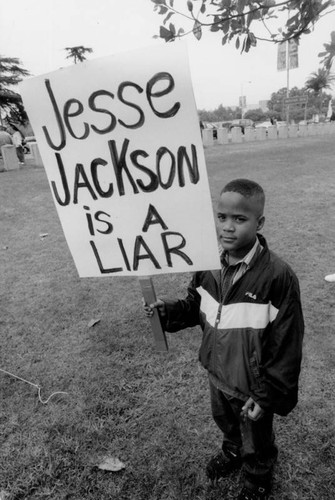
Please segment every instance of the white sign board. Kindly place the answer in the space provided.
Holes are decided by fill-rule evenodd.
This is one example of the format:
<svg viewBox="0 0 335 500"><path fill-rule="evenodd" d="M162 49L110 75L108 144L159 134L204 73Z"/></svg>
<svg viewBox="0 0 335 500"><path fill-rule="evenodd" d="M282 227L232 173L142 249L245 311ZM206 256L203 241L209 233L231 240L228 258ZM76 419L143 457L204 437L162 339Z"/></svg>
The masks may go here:
<svg viewBox="0 0 335 500"><path fill-rule="evenodd" d="M212 269L220 267L215 226L198 118L192 89L185 44L175 43L84 62L49 74L25 80L21 86L23 101L33 128L65 236L80 276L91 277L116 275L133 276Z"/></svg>

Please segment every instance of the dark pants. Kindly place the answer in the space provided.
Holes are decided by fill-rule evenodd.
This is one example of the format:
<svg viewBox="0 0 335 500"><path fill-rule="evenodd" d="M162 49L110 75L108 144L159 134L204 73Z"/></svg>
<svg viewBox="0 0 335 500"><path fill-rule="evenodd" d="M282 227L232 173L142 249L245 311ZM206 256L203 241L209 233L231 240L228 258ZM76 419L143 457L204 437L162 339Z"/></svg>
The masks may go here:
<svg viewBox="0 0 335 500"><path fill-rule="evenodd" d="M231 397L218 389L210 382L210 388L212 412L213 418L220 429L223 433L223 440L222 447L223 451L228 450L242 457L243 464L242 468L247 478L251 481L257 484L268 484L271 480L273 466L276 460L278 451L274 443L273 420L273 414L266 414L256 421L246 418L240 416L244 402L239 399Z"/></svg>

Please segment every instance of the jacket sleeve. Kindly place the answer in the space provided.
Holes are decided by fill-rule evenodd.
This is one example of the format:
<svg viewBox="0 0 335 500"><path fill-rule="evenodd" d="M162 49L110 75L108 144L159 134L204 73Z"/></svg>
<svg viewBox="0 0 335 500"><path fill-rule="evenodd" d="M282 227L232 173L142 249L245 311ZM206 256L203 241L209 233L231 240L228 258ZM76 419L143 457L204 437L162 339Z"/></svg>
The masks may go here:
<svg viewBox="0 0 335 500"><path fill-rule="evenodd" d="M275 318L267 328L263 346L261 363L260 367L261 381L252 396L257 403L265 410L286 416L295 406L298 400L298 382L300 371L302 355L302 347L304 331L304 324L300 296L299 283L294 273L287 270L286 275L277 279L271 293L275 314Z"/></svg>
<svg viewBox="0 0 335 500"><path fill-rule="evenodd" d="M181 300L164 300L166 307L166 316L162 320L162 325L163 329L169 332L173 332L198 325L199 321L200 296L196 289L197 275L195 273L187 289L188 292L186 298Z"/></svg>

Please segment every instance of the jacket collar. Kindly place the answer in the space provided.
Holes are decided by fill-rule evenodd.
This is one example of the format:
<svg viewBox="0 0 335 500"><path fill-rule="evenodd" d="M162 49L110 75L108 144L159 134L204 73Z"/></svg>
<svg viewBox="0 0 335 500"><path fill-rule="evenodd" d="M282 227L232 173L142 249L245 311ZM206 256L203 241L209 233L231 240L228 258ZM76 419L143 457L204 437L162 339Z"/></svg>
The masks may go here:
<svg viewBox="0 0 335 500"><path fill-rule="evenodd" d="M256 252L249 264L248 268L251 269L259 259L261 254L263 259L267 261L269 257L269 251L267 243L265 238L259 233L257 233L257 237L260 244L262 248L262 252ZM220 276L221 270L219 269L211 271L215 279L219 282L220 282ZM266 255L266 259L264 259L265 254Z"/></svg>

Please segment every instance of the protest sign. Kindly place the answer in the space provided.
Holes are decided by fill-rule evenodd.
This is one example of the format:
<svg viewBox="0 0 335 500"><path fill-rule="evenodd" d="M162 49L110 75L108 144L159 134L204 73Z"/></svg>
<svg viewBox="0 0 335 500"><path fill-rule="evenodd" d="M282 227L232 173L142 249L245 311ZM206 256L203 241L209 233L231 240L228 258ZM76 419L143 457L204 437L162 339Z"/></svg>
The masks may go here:
<svg viewBox="0 0 335 500"><path fill-rule="evenodd" d="M182 43L165 46L157 46L88 61L47 74L25 80L21 85L23 101L33 128L63 230L80 277L114 276L140 276L220 268L219 258L213 213L199 125L188 65L186 46Z"/></svg>

